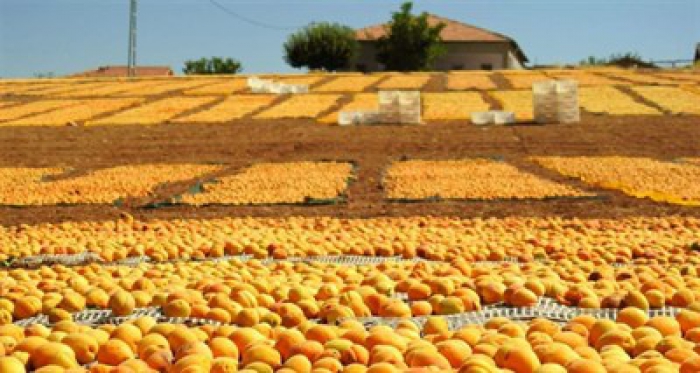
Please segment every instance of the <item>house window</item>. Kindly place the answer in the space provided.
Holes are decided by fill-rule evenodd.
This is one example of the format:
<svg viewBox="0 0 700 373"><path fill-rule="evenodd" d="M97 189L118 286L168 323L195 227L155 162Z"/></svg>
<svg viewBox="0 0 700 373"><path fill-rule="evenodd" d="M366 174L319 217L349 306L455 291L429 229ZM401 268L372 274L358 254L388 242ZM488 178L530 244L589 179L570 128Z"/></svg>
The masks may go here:
<svg viewBox="0 0 700 373"><path fill-rule="evenodd" d="M490 63L485 63L481 64L481 70L493 70L493 65Z"/></svg>
<svg viewBox="0 0 700 373"><path fill-rule="evenodd" d="M464 65L462 64L456 64L458 65L453 65L451 69L452 70L464 70Z"/></svg>
<svg viewBox="0 0 700 373"><path fill-rule="evenodd" d="M365 64L357 64L356 66L356 70L360 72L367 72L367 65Z"/></svg>

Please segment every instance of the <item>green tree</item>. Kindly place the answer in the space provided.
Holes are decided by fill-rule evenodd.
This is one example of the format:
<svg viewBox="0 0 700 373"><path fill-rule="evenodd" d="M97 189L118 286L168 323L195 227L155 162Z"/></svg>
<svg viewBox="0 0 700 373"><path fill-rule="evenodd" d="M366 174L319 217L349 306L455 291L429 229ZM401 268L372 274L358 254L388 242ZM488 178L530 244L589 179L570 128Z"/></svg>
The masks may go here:
<svg viewBox="0 0 700 373"><path fill-rule="evenodd" d="M377 44L378 49L377 60L385 66L387 70L396 71L423 71L432 69L435 60L446 52L440 34L446 25L442 23L432 26L428 22L428 14L424 12L416 16L411 13L413 5L410 1L401 5L401 11L392 13L392 19L386 27L386 34L378 39Z"/></svg>
<svg viewBox="0 0 700 373"><path fill-rule="evenodd" d="M285 61L291 66L297 68L306 68L313 70L335 71L349 67L358 50L358 43L355 38L355 33L352 28L335 23L312 23L289 36L284 45Z"/></svg>
<svg viewBox="0 0 700 373"><path fill-rule="evenodd" d="M585 66L599 66L606 65L609 61L605 58L599 58L594 56L590 56L585 59L580 61L578 65Z"/></svg>
<svg viewBox="0 0 700 373"><path fill-rule="evenodd" d="M608 65L629 68L629 67L652 68L657 67L652 63L646 61L637 53L631 52L623 54L612 54L608 61Z"/></svg>
<svg viewBox="0 0 700 373"><path fill-rule="evenodd" d="M185 65L183 72L188 75L200 75L223 74L236 74L242 70L242 66L240 62L231 58L211 57L213 58L201 58L197 60L189 60L185 61Z"/></svg>
<svg viewBox="0 0 700 373"><path fill-rule="evenodd" d="M633 67L652 68L656 67L653 63L647 62L637 53L632 52L613 54L607 58L599 58L591 56L579 62L580 66L614 66L626 68Z"/></svg>

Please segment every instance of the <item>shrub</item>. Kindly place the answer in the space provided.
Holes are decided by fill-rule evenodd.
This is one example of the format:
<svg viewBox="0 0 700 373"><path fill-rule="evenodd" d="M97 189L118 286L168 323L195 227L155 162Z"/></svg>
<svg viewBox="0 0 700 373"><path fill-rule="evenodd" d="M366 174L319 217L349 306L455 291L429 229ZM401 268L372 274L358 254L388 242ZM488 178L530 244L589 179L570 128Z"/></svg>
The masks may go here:
<svg viewBox="0 0 700 373"><path fill-rule="evenodd" d="M387 34L378 39L377 44L378 51L377 60L386 66L386 70L399 71L423 71L431 69L435 60L446 52L440 34L446 24L442 23L432 26L428 22L428 14L424 12L417 16L411 13L412 3L408 2L403 4L400 11L393 13L392 19L387 26Z"/></svg>
<svg viewBox="0 0 700 373"><path fill-rule="evenodd" d="M358 44L355 38L355 34L352 28L335 23L312 23L289 36L284 46L286 62L291 66L297 68L307 68L311 70L335 71L348 67L354 58L358 48Z"/></svg>
<svg viewBox="0 0 700 373"><path fill-rule="evenodd" d="M206 58L204 57L197 60L189 60L185 61L185 65L183 72L188 75L200 75L223 74L236 74L243 70L240 62L234 59L218 57Z"/></svg>

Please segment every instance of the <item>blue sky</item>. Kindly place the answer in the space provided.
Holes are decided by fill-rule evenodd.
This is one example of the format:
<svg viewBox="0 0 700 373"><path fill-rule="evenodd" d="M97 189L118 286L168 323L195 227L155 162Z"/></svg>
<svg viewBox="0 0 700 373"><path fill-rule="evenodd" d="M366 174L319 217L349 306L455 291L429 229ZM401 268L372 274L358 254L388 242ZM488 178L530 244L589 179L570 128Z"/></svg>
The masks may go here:
<svg viewBox="0 0 700 373"><path fill-rule="evenodd" d="M666 59L691 58L695 43L700 42L700 0L426 0L414 2L416 10L427 11L506 34L516 39L532 61L540 64L576 62L590 55L603 56L619 52L634 51L649 59ZM61 75L109 64L125 64L127 52L128 0L0 0L0 77L21 77L50 72ZM242 61L246 73L295 71L283 62L281 45L292 30L279 30L255 26L237 19L217 8L207 0L139 0L139 17L138 62L143 65L158 64L170 65L179 72L185 59L216 55L234 57ZM361 27L386 21L402 2L391 0L216 0L241 15L264 23L287 27L303 26L313 21L335 21L354 27Z"/></svg>

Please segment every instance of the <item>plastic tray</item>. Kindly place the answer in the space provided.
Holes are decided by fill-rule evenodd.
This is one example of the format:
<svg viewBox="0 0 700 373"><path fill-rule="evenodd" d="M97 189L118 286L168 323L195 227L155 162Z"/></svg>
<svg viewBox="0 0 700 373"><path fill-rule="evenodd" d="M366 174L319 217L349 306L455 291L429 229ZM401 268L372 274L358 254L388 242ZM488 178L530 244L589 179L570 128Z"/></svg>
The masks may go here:
<svg viewBox="0 0 700 373"><path fill-rule="evenodd" d="M274 259L270 258L262 260L263 264L267 264L281 262L305 262L307 263L316 262L328 264L349 265L374 265L386 262L401 262L414 263L423 260L417 259L405 259L399 256L385 257L358 256L350 255L339 255L337 256L320 256L298 257L291 257L284 259Z"/></svg>
<svg viewBox="0 0 700 373"><path fill-rule="evenodd" d="M67 266L72 266L83 265L98 262L104 262L97 254L90 252L83 252L76 254L39 255L20 258L15 261L9 266L13 268L30 268L47 265L52 265L59 264Z"/></svg>

